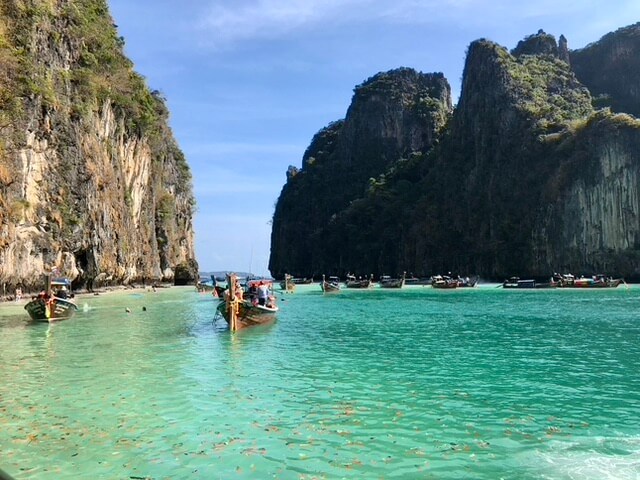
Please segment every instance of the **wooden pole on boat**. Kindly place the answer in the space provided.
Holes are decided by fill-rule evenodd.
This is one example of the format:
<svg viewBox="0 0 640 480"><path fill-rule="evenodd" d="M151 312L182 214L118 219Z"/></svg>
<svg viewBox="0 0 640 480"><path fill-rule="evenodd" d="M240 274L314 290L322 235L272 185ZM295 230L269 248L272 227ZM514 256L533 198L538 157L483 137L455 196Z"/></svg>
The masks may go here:
<svg viewBox="0 0 640 480"><path fill-rule="evenodd" d="M234 332L238 329L237 308L236 290L236 286L237 278L235 274L227 274L227 289L228 295L227 300L227 304L226 308L228 313L230 330Z"/></svg>

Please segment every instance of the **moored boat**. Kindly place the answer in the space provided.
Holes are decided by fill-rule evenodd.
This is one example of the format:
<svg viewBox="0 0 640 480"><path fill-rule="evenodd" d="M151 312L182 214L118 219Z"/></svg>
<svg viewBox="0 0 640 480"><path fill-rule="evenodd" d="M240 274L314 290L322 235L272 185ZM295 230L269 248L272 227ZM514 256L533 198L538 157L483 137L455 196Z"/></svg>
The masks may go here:
<svg viewBox="0 0 640 480"><path fill-rule="evenodd" d="M210 279L199 279L195 286L197 292L202 293L209 293L215 291L216 281L215 276L211 275Z"/></svg>
<svg viewBox="0 0 640 480"><path fill-rule="evenodd" d="M621 278L615 279L602 274L594 275L590 277L586 276L581 276L580 278L576 278L571 274L560 274L554 273L550 282L557 288L615 288L625 281Z"/></svg>
<svg viewBox="0 0 640 480"><path fill-rule="evenodd" d="M502 287L506 289L536 289L549 288L553 288L556 286L551 282L539 282L534 279L521 279L518 277L511 277L503 282Z"/></svg>
<svg viewBox="0 0 640 480"><path fill-rule="evenodd" d="M295 290L295 283L293 282L293 278L290 274L285 274L284 278L280 283L281 290L282 290L288 293L293 293Z"/></svg>
<svg viewBox="0 0 640 480"><path fill-rule="evenodd" d="M424 286L431 285L432 278L423 277L423 278L416 277L412 276L405 278L405 285L420 285Z"/></svg>
<svg viewBox="0 0 640 480"><path fill-rule="evenodd" d="M451 289L456 288L475 287L477 283L478 279L477 277L460 277L459 275L454 277L449 275L436 275L431 278L431 284L433 288L440 289Z"/></svg>
<svg viewBox="0 0 640 480"><path fill-rule="evenodd" d="M340 291L340 281L338 277L334 276L330 276L328 281L323 274L322 280L320 283L321 288L324 293L336 293Z"/></svg>
<svg viewBox="0 0 640 480"><path fill-rule="evenodd" d="M36 296L33 297L24 307L32 320L42 322L51 322L70 318L74 315L77 309L77 305L72 301L71 282L65 278L59 278L52 280L47 275L45 289Z"/></svg>
<svg viewBox="0 0 640 480"><path fill-rule="evenodd" d="M313 278L310 278L304 277L302 278L292 278L292 282L297 285L306 284L310 284L313 282Z"/></svg>
<svg viewBox="0 0 640 480"><path fill-rule="evenodd" d="M393 278L389 276L385 275L381 276L379 280L379 286L382 288L402 288L405 283L405 272L400 278Z"/></svg>
<svg viewBox="0 0 640 480"><path fill-rule="evenodd" d="M575 288L615 288L619 286L623 281L622 279L616 279L608 277L602 274L598 274L591 277L582 277L575 279L572 286Z"/></svg>
<svg viewBox="0 0 640 480"><path fill-rule="evenodd" d="M372 278L356 278L356 276L352 274L348 274L346 279L345 284L347 288L357 288L362 289L369 288L372 284Z"/></svg>
<svg viewBox="0 0 640 480"><path fill-rule="evenodd" d="M247 292L242 288L235 274L231 274L227 276L227 287L220 299L217 310L227 323L232 332L249 327L273 322L279 309L273 294L272 282L268 280L253 280L247 283ZM251 293L253 289L256 293Z"/></svg>
<svg viewBox="0 0 640 480"><path fill-rule="evenodd" d="M478 278L477 276L469 277L468 276L463 278L459 277L456 279L458 284L458 288L474 287L476 286L478 282Z"/></svg>
<svg viewBox="0 0 640 480"><path fill-rule="evenodd" d="M431 280L431 284L432 288L439 289L453 289L458 287L458 280L446 275L434 275Z"/></svg>

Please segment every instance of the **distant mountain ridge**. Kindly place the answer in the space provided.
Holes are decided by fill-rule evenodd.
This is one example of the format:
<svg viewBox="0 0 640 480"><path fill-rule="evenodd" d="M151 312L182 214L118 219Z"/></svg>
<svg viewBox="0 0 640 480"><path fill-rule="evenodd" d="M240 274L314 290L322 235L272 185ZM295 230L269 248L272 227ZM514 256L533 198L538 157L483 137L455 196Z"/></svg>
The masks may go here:
<svg viewBox="0 0 640 480"><path fill-rule="evenodd" d="M468 50L458 105L452 109L449 84L442 74L425 74L404 68L378 74L356 88L345 118L319 131L304 155L301 170L291 166L274 212L269 268L273 275L317 276L323 274L393 274L410 271L422 276L451 270L496 279L516 274L545 277L555 271L583 273L610 272L630 278L640 276L640 121L632 115L639 113L640 78L636 75L640 50L640 23L621 29L580 50L571 51L563 35L559 41L542 30L524 39L511 51L484 38L471 43Z"/></svg>

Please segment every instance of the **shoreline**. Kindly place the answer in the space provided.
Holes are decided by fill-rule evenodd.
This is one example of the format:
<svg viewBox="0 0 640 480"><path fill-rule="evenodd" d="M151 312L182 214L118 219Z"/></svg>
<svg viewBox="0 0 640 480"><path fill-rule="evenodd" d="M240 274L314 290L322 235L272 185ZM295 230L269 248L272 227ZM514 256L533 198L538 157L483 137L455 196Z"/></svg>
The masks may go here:
<svg viewBox="0 0 640 480"><path fill-rule="evenodd" d="M73 300L81 298L114 294L123 293L132 293L153 292L154 286L114 286L112 287L103 287L90 291L84 290L72 293L74 294ZM23 294L21 300L15 300L14 296L10 296L0 297L0 310L4 310L10 307L24 307L30 300L38 294L28 294ZM161 290L173 287L173 285L165 284L167 285L155 285L156 290Z"/></svg>

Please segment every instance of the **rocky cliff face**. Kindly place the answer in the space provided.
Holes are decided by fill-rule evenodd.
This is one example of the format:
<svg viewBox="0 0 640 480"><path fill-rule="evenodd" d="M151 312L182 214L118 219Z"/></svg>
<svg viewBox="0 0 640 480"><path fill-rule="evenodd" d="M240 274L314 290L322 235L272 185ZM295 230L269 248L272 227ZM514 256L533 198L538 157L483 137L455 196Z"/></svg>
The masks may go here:
<svg viewBox="0 0 640 480"><path fill-rule="evenodd" d="M536 211L540 206L541 189L545 179L554 176L557 162L544 139L551 134L562 131L572 122L592 113L589 92L576 80L567 63L557 58L558 48L543 34L544 42L533 43L543 46L539 55L533 47L515 51L516 57L499 45L483 39L470 45L464 72L460 101L452 122L449 134L438 154L439 168L433 171L431 182L446 187L438 191L431 200L439 210L432 222L442 237L426 249L432 259L428 266L435 270L456 270L470 273L479 272L487 276L496 277L523 272L539 273L532 265L530 238ZM456 196L446 193L456 191Z"/></svg>
<svg viewBox="0 0 640 480"><path fill-rule="evenodd" d="M582 49L576 50L570 52L571 63L577 77L592 93L598 107L610 106L615 112L625 112L640 117L640 78L638 74L640 70L640 59L638 55L640 40L640 22L608 34L598 41L591 44Z"/></svg>
<svg viewBox="0 0 640 480"><path fill-rule="evenodd" d="M168 112L160 95L150 91L122 52L123 41L117 35L104 0L59 0L54 2L37 0L9 0L0 6L0 70L13 72L0 87L0 281L9 290L19 284L25 289L41 288L43 273L56 271L73 279L75 287L134 282L144 280L175 280L176 267L192 278L198 273L194 255L192 219L194 205L189 168L168 127Z"/></svg>
<svg viewBox="0 0 640 480"><path fill-rule="evenodd" d="M555 158L559 164L554 176L545 182L544 202L539 210L536 225L532 231L532 249L534 253L534 264L540 271L555 268L570 271L611 272L635 278L640 270L639 252L640 240L640 204L638 199L640 182L640 120L625 114L612 115L605 110L592 115L581 128L572 134L566 132L552 141Z"/></svg>
<svg viewBox="0 0 640 480"><path fill-rule="evenodd" d="M316 135L304 155L302 169L289 177L277 204L273 222L270 267L273 274L313 272L317 275L326 270L354 268L344 256L347 250L360 248L347 237L336 246L326 238L328 226L336 221L337 215L365 193L370 181L393 166L399 159L430 148L451 112L451 97L449 84L441 74L424 74L408 69L400 69L376 75L356 88L351 105L344 120L331 124Z"/></svg>
<svg viewBox="0 0 640 480"><path fill-rule="evenodd" d="M640 46L636 25L607 36L580 52L571 52L564 36L559 41L542 31L523 40L511 51L485 39L474 42L469 46L459 104L448 122L432 130L436 135L409 150L386 150L387 169L382 171L383 161L371 172L367 190L353 193L349 202L343 202L322 217L302 207L298 211L284 206L302 199L311 206L320 199L321 186L339 182L335 168L328 168L323 179L314 175L314 182L295 181L308 176L308 165L285 186L275 212L271 270L276 275L286 271L299 275L334 273L384 274L411 271L424 276L449 270L499 279L512 275L548 276L554 271L619 274L631 278L640 274L640 213L638 201L640 157L638 120L630 115L598 110L604 97L615 110L634 113L637 77L632 74ZM350 154L359 150L352 145L361 132L377 132L352 123L350 142L344 143L347 120L332 130L328 128L317 142L328 159L339 158L347 165ZM295 225L306 211L312 214L304 223L315 226L311 236L322 240L310 248L304 243L309 231L302 231L300 237L280 235L278 229ZM357 121L369 125L390 125L380 112L390 111L382 107ZM390 130L395 137L407 143L406 130ZM613 62L617 66L615 82L605 67ZM413 128L420 132L420 118ZM313 260L304 264L305 255ZM367 137L366 145L376 141Z"/></svg>

